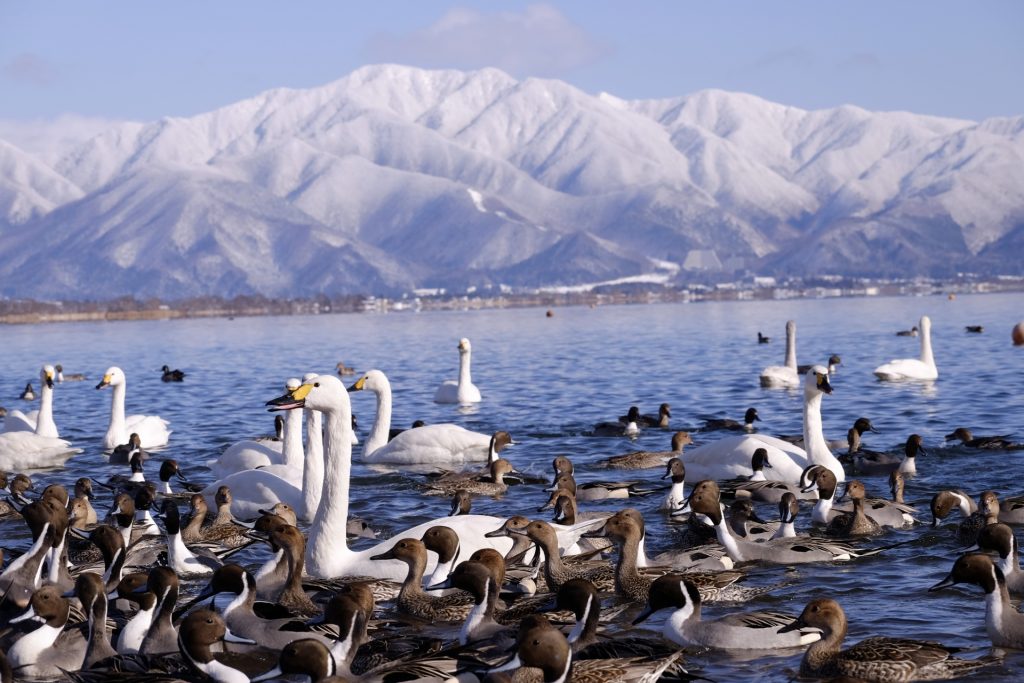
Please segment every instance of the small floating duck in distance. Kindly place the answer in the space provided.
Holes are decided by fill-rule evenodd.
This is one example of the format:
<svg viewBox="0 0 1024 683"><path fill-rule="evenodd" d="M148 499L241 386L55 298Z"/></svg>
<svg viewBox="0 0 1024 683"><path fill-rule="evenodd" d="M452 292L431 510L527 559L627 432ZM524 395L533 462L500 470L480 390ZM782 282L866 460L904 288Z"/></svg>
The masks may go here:
<svg viewBox="0 0 1024 683"><path fill-rule="evenodd" d="M983 325L969 325L965 327L965 331L969 333L979 333L977 334L983 333L984 329Z"/></svg>
<svg viewBox="0 0 1024 683"><path fill-rule="evenodd" d="M185 377L185 373L179 369L171 370L167 364L161 367L162 375L162 381L167 382L182 382Z"/></svg>
<svg viewBox="0 0 1024 683"><path fill-rule="evenodd" d="M30 401L35 400L36 396L33 388L31 382L28 382L25 387L25 388L18 397L23 400Z"/></svg>
<svg viewBox="0 0 1024 683"><path fill-rule="evenodd" d="M895 336L899 336L918 337L918 326L914 326L909 330L905 330L897 331Z"/></svg>

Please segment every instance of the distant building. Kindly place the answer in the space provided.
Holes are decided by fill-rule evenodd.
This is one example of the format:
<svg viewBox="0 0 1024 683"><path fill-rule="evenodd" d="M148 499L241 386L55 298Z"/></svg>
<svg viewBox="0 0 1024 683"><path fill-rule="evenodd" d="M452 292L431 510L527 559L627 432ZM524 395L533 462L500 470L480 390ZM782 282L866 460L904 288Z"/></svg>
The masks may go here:
<svg viewBox="0 0 1024 683"><path fill-rule="evenodd" d="M693 271L721 271L723 268L722 264L714 250L690 250L687 255L682 265L683 269Z"/></svg>

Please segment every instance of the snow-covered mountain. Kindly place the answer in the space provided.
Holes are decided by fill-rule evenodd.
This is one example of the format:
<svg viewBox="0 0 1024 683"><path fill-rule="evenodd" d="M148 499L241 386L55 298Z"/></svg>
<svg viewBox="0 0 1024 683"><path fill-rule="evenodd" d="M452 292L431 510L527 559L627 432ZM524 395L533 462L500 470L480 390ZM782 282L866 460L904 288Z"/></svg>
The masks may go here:
<svg viewBox="0 0 1024 683"><path fill-rule="evenodd" d="M607 94L592 96L558 80L515 79L499 71L431 71L388 65L361 68L335 83L307 90L273 90L200 116L115 124L91 137L53 135L44 155L18 148L18 140L0 141L0 295L55 298L261 294L278 297L347 292L390 293L425 287L578 285L671 270L688 262L771 274L940 275L966 270L1018 272L1024 249L1024 116L974 122L850 107L810 112L737 93L707 91L672 99L628 102Z"/></svg>

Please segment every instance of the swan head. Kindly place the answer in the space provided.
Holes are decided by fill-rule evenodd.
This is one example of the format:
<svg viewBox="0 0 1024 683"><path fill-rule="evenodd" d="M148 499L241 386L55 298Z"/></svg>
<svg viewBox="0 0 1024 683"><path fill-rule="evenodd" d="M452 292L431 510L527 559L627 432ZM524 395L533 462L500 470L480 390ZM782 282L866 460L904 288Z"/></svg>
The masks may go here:
<svg viewBox="0 0 1024 683"><path fill-rule="evenodd" d="M358 391L367 390L377 393L381 393L385 388L390 389L390 385L385 374L382 371L374 369L369 371L361 377L352 385L348 389L349 393Z"/></svg>
<svg viewBox="0 0 1024 683"><path fill-rule="evenodd" d="M96 389L101 389L107 386L116 386L125 384L126 378L123 370L116 366L112 366L107 369L100 382L96 385Z"/></svg>
<svg viewBox="0 0 1024 683"><path fill-rule="evenodd" d="M929 316L925 315L920 318L919 326L920 334L924 336L930 335L930 330L931 324Z"/></svg>
<svg viewBox="0 0 1024 683"><path fill-rule="evenodd" d="M469 353L471 350L471 344L468 338L463 338L459 340L458 349L461 354Z"/></svg>
<svg viewBox="0 0 1024 683"><path fill-rule="evenodd" d="M831 394L833 390L829 380L829 373L826 367L819 365L815 365L810 370L805 377L804 383L805 392L805 396L809 397L821 394Z"/></svg>
<svg viewBox="0 0 1024 683"><path fill-rule="evenodd" d="M40 373L40 379L48 388L52 388L56 374L54 366L47 364L42 367Z"/></svg>
<svg viewBox="0 0 1024 683"><path fill-rule="evenodd" d="M308 381L291 388L292 381L289 381L289 388L285 394L266 403L270 411L278 411L291 410L303 407L323 412L337 408L339 401L348 404L347 392L340 379L330 375L319 375Z"/></svg>

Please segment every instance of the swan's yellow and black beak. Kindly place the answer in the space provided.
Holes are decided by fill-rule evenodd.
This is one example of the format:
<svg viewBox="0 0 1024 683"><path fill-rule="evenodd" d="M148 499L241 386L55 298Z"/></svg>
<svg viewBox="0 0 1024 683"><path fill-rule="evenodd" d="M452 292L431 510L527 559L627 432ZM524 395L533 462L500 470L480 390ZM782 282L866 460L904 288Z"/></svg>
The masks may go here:
<svg viewBox="0 0 1024 683"><path fill-rule="evenodd" d="M297 388L280 397L268 401L265 405L270 406L269 411L279 411L290 410L303 407L306 397L313 388L314 384L302 384Z"/></svg>
<svg viewBox="0 0 1024 683"><path fill-rule="evenodd" d="M366 376L363 376L348 388L347 391L350 393L358 391L361 391L365 389Z"/></svg>
<svg viewBox="0 0 1024 683"><path fill-rule="evenodd" d="M828 375L823 373L816 373L817 387L822 392L827 394L831 394L833 390L831 385L829 382Z"/></svg>
<svg viewBox="0 0 1024 683"><path fill-rule="evenodd" d="M111 379L111 374L105 374L100 382L96 385L95 389L101 389L105 387L110 385Z"/></svg>
<svg viewBox="0 0 1024 683"><path fill-rule="evenodd" d="M47 370L44 374L44 381L48 388L53 388L54 380L54 372Z"/></svg>

